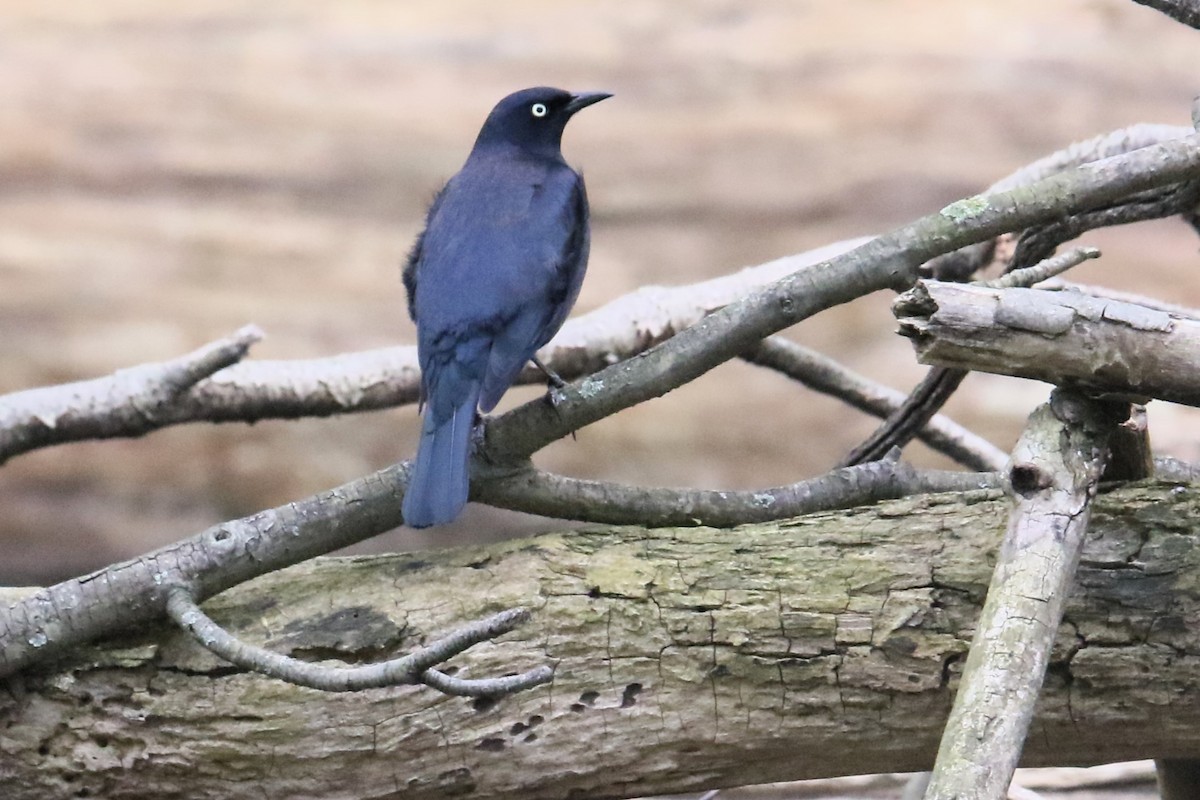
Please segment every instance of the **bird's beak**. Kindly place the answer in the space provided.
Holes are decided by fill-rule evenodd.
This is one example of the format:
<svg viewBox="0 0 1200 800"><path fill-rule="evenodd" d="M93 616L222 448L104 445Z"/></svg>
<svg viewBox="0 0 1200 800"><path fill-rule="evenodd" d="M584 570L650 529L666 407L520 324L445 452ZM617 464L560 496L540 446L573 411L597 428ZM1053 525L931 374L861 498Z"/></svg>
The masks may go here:
<svg viewBox="0 0 1200 800"><path fill-rule="evenodd" d="M568 114L571 115L584 108L613 96L611 93L603 92L584 92L582 93L574 94L571 99L567 104L565 108Z"/></svg>

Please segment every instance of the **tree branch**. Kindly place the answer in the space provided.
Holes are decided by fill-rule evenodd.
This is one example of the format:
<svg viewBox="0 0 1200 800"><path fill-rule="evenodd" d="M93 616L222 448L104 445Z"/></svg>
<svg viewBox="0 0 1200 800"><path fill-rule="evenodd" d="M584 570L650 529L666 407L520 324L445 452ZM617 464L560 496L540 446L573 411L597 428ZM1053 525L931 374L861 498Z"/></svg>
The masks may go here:
<svg viewBox="0 0 1200 800"><path fill-rule="evenodd" d="M523 608L511 609L474 622L406 656L366 666L350 667L330 667L290 658L247 643L232 635L206 615L194 601L189 591L180 586L167 590L167 617L192 635L195 641L221 658L239 667L296 685L331 692L344 692L410 684L426 684L447 694L461 696L495 696L519 691L549 682L554 674L550 667L540 667L522 674L498 679L466 680L452 678L434 669L435 665L463 652L475 644L493 639L528 621L530 612Z"/></svg>
<svg viewBox="0 0 1200 800"><path fill-rule="evenodd" d="M0 397L0 464L13 456L30 450L65 441L141 435L162 426L168 409L182 395L203 379L245 357L251 345L262 339L262 332L254 326L246 326L231 336L209 344L175 360L143 365L119 371L105 378L23 391Z"/></svg>
<svg viewBox="0 0 1200 800"><path fill-rule="evenodd" d="M1019 288L998 290L962 284L922 281L893 304L902 334L911 338L921 363L1023 377L1097 393L1132 398L1156 398L1189 405L1200 405L1200 321L1177 318L1167 313L1122 302L1072 293Z"/></svg>
<svg viewBox="0 0 1200 800"><path fill-rule="evenodd" d="M1149 146L1186 137L1196 132L1186 127L1143 123L1118 130L1076 143L1019 169L988 187L984 193L1001 192L1039 181L1073 167L1095 162ZM991 261L996 245L994 238L958 249L932 260L922 268L923 275L942 280L963 282Z"/></svg>
<svg viewBox="0 0 1200 800"><path fill-rule="evenodd" d="M1013 453L1009 476L1014 506L950 716L945 727L926 800L1004 800L1021 754L1082 549L1094 494L1109 457L1108 440L1115 423L1112 406L1057 390L1049 402L1035 410ZM1116 404L1127 413L1129 404Z"/></svg>
<svg viewBox="0 0 1200 800"><path fill-rule="evenodd" d="M622 485L608 482L574 479L530 469L507 473L497 479L485 480L473 496L490 505L540 515L612 524L634 524L650 527L688 526L697 525L725 527L790 518L813 512L848 508L873 502L924 493L996 488L999 484L998 474L917 469L898 460L898 450L887 459L835 470L820 476L781 487L748 491L731 491L660 488Z"/></svg>

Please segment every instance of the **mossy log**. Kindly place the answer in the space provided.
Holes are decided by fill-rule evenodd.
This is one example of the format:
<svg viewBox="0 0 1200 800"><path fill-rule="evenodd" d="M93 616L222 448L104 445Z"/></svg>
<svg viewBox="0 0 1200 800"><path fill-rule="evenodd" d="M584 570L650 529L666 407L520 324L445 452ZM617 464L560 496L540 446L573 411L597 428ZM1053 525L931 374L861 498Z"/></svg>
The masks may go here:
<svg viewBox="0 0 1200 800"><path fill-rule="evenodd" d="M498 700L453 698L417 686L328 695L241 671L221 662L165 624L81 650L66 662L20 674L0 701L0 780L5 798L439 798L452 797L589 798L631 796L855 773L928 769L933 758L1010 504L995 491L925 497L729 530L602 528L549 535L482 548L377 557L321 559L252 581L207 602L206 611L241 637L298 657L363 663L398 654L461 622L519 604L536 612L526 627L454 659L459 676L488 677L552 662L557 670L552 684ZM1088 764L1137 758L1200 756L1200 555L1194 535L1200 521L1200 487L1146 482L1098 497L1074 595L1069 603L1024 757L1026 765Z"/></svg>

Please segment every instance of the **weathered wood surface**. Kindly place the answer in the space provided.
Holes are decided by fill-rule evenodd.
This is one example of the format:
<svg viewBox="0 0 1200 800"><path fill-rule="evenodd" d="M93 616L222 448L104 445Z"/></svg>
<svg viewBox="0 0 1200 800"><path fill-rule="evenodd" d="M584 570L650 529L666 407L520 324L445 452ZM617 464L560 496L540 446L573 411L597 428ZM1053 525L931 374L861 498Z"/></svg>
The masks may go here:
<svg viewBox="0 0 1200 800"><path fill-rule="evenodd" d="M1108 442L1122 415L1128 415L1129 404L1105 404L1065 390L1055 390L1049 401L1034 411L1013 452L1008 472L1013 504L985 602L978 621L924 800L1005 800L1025 744L1085 542L1093 499L1110 456Z"/></svg>
<svg viewBox="0 0 1200 800"><path fill-rule="evenodd" d="M386 557L320 560L248 583L205 604L212 616L247 638L299 657L376 660L468 618L520 603L537 609L529 626L456 660L462 675L492 675L554 661L558 671L552 685L494 702L447 697L416 687L328 695L239 672L195 647L184 635L158 628L84 651L52 673L26 674L0 699L0 782L6 798L273 798L616 797L863 772L929 768L1010 505L996 492L935 496L733 530L608 528L545 536L492 547ZM1200 551L1195 545L1200 488L1157 483L1132 486L1098 498L1075 593L1069 603L1025 754L1028 765L1083 764L1147 757L1200 755Z"/></svg>
<svg viewBox="0 0 1200 800"><path fill-rule="evenodd" d="M920 363L1029 378L1088 391L1134 398L1157 398L1194 406L1200 405L1200 321L1121 301L1091 296L1077 292L1016 288L1006 289L924 280L896 300L893 308L902 334L911 338Z"/></svg>

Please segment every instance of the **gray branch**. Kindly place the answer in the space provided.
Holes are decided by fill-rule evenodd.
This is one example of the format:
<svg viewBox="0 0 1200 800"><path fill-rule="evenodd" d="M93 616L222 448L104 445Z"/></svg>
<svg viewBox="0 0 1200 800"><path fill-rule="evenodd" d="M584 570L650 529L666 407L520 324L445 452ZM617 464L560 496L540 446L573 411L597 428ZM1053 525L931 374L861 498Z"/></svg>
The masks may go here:
<svg viewBox="0 0 1200 800"><path fill-rule="evenodd" d="M1133 150L1190 136L1195 131L1186 127L1157 124L1138 124L1076 143L1019 169L988 187L983 194L1006 191L1042 180L1070 168L1101 161ZM937 257L924 266L923 273L939 279L952 280L965 280L988 263L992 257L997 242L993 239L989 239Z"/></svg>
<svg viewBox="0 0 1200 800"><path fill-rule="evenodd" d="M942 738L926 800L1004 800L1019 760L1082 550L1093 498L1109 456L1108 441L1115 423L1113 407L1072 393L1056 391L1049 402L1035 410L1013 454L1009 477L1014 505L983 610L971 645L958 692Z"/></svg>
<svg viewBox="0 0 1200 800"><path fill-rule="evenodd" d="M1141 306L1072 292L1017 288L1001 290L963 284L923 280L897 300L893 307L900 324L899 332L912 340L919 361L945 368L968 369L1039 380L1057 385L1078 387L1093 393L1135 398L1155 398L1200 407L1200 321Z"/></svg>
<svg viewBox="0 0 1200 800"><path fill-rule="evenodd" d="M13 456L36 448L67 441L141 435L162 426L169 417L169 410L179 397L204 379L244 358L251 345L262 339L262 332L254 326L246 326L231 336L209 344L175 360L143 365L119 371L108 377L18 392L0 397L0 464Z"/></svg>
<svg viewBox="0 0 1200 800"><path fill-rule="evenodd" d="M480 642L491 640L512 630L529 619L529 612L524 608L511 609L474 622L406 656L370 665L353 667L331 667L292 658L246 643L217 624L200 609L187 589L177 586L168 590L166 608L168 617L187 632L202 646L234 665L297 685L329 692L343 692L402 685L425 684L450 695L467 696L495 696L519 691L549 682L553 676L553 670L544 666L516 675L493 679L458 679L432 668Z"/></svg>
<svg viewBox="0 0 1200 800"><path fill-rule="evenodd" d="M1098 249L1091 247L1073 249L1057 256L1047 258L1032 266L1014 270L994 280L975 283L986 288L1004 289L1017 287L1028 288L1061 274L1089 259L1099 258L1101 254Z"/></svg>

